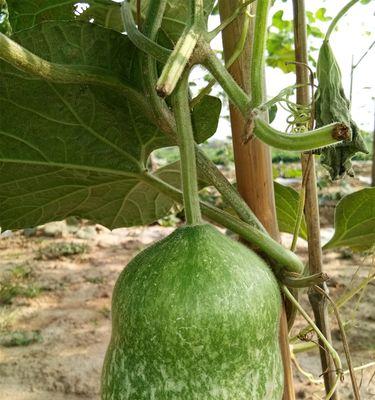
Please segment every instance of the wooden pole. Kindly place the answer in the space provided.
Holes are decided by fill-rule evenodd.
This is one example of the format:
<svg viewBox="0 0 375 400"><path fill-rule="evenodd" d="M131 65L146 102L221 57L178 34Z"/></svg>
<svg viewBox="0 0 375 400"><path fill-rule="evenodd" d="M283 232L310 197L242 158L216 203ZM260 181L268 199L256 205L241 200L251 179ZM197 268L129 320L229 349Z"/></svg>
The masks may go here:
<svg viewBox="0 0 375 400"><path fill-rule="evenodd" d="M254 139L243 145L243 136L246 129L246 123L241 114L234 106L230 105L230 112L236 172L237 185L239 192L273 238L279 241L279 233L277 224L272 175L272 161L269 147ZM284 367L284 400L295 400L294 388L288 339L288 333L285 310L283 309L280 327L280 344ZM229 70L236 81L246 92L250 92L251 45L253 36L254 24L252 23L249 30L248 39L241 55L232 65ZM238 18L222 32L225 61L229 59L232 54L243 29L243 18ZM241 0L219 0L220 17L224 22L241 4Z"/></svg>
<svg viewBox="0 0 375 400"><path fill-rule="evenodd" d="M323 268L321 242L320 239L320 224L315 165L314 157L310 155L302 154L302 169L303 175L307 177L306 183L305 216L307 225L308 235L309 270L311 274L321 273ZM294 24L296 69L297 77L297 84L306 84L297 89L297 103L304 105L310 104L309 85L309 72L306 66L308 62L307 51L307 38L306 23L305 0L293 0ZM317 325L329 342L331 342L331 334L326 299L322 294L312 290L309 294L310 302L312 306ZM336 375L333 362L323 343L319 340L320 346L320 354L325 387L327 394L334 384ZM330 399L338 400L339 398L337 390ZM327 285L323 284L321 286L323 290L328 291Z"/></svg>

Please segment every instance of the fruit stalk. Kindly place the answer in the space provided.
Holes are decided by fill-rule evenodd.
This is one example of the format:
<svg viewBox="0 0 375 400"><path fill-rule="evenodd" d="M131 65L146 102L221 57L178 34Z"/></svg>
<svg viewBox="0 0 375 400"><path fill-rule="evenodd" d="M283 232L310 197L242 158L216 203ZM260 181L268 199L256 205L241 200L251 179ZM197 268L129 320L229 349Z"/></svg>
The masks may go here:
<svg viewBox="0 0 375 400"><path fill-rule="evenodd" d="M189 71L186 69L177 85L176 90L172 97L172 102L177 128L177 133L179 137L179 144L181 163L181 173L185 214L186 221L188 225L196 225L202 222L199 200L197 179L197 175L195 155L195 147L193 131L190 112L188 93L188 83Z"/></svg>

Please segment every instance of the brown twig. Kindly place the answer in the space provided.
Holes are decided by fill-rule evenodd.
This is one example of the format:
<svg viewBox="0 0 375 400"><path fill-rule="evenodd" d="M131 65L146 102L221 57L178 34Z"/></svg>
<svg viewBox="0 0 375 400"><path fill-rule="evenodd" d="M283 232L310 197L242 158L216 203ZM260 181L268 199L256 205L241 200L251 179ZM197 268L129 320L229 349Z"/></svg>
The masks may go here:
<svg viewBox="0 0 375 400"><path fill-rule="evenodd" d="M358 384L355 376L349 347L345 330L344 325L343 325L339 311L335 303L329 295L323 290L318 286L316 286L313 288L326 297L331 304L337 321L339 326L340 333L343 344L345 354L351 379L354 395L355 400L360 400L360 394Z"/></svg>

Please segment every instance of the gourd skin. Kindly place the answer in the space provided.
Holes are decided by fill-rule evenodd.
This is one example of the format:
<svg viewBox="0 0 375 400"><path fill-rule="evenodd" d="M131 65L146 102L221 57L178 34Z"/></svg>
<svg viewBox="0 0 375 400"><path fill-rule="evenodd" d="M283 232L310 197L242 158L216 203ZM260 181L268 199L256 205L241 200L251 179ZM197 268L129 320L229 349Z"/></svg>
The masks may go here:
<svg viewBox="0 0 375 400"><path fill-rule="evenodd" d="M115 286L112 303L113 324L111 341L105 359L102 377L102 400L264 400L278 400L282 399L283 373L278 341L278 333L281 302L277 282L267 265L254 253L241 244L223 235L209 224L178 228L171 235L148 248L135 257L122 272Z"/></svg>

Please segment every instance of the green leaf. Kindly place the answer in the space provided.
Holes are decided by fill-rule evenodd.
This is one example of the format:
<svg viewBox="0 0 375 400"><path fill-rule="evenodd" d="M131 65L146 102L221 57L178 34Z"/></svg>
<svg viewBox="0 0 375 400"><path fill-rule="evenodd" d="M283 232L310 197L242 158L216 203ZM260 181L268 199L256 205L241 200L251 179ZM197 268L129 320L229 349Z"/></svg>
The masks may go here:
<svg viewBox="0 0 375 400"><path fill-rule="evenodd" d="M151 223L167 214L173 203L144 182L144 171L148 156L155 148L175 144L148 119L147 112L134 96L121 95L117 92L97 85L55 84L26 74L1 61L0 71L0 225L4 229L15 229L33 226L72 215L90 219L111 228ZM77 22L48 22L17 34L12 38L36 54L52 62L82 67L95 67L122 78L122 83L127 85L131 94L141 90L128 82L134 82L141 86L141 77L137 62L137 51L124 35L95 25ZM201 113L206 113L207 104L194 112L198 134L211 134L217 123L203 123ZM171 185L178 181L179 174L170 166L154 173L160 177L167 177ZM212 105L213 99L208 99L208 104Z"/></svg>
<svg viewBox="0 0 375 400"><path fill-rule="evenodd" d="M2 33L8 36L12 34L12 28L10 24L9 17L9 13L8 6L6 0L0 0L0 33Z"/></svg>
<svg viewBox="0 0 375 400"><path fill-rule="evenodd" d="M332 19L332 17L330 17L326 16L326 8L322 7L323 8L319 8L316 12L315 15L317 19L324 22L328 21Z"/></svg>
<svg viewBox="0 0 375 400"><path fill-rule="evenodd" d="M281 232L285 232L293 234L297 215L299 199L299 193L292 188L280 184L274 181L275 197L276 205L277 217L279 228ZM305 219L303 218L300 229L299 236L307 241L307 229Z"/></svg>
<svg viewBox="0 0 375 400"><path fill-rule="evenodd" d="M322 249L329 249L341 247L349 247L357 251L363 251L374 247L375 241L375 188L366 188L346 196L338 203L335 212L335 232L332 238Z"/></svg>
<svg viewBox="0 0 375 400"><path fill-rule="evenodd" d="M94 85L62 84L53 84L20 72L7 64L1 63L0 99L2 112L0 117L1 139L1 152L9 158L27 157L34 162L69 163L74 164L78 162L100 168L113 168L129 172L137 172L142 169L150 152L156 148L170 144L165 135L157 129L145 116L145 110L140 107L131 96L122 96L110 89ZM18 34L13 38L34 53L54 63L96 67L119 77L136 93L137 89L128 82L140 82L140 73L137 69L136 57L137 53L133 45L122 35L95 25L76 22L65 23L49 22ZM71 146L79 147L72 151Z"/></svg>
<svg viewBox="0 0 375 400"><path fill-rule="evenodd" d="M267 65L268 65L274 68L280 68L283 72L287 73L295 71L295 66L291 64L287 65L286 62L294 61L295 57L293 44L293 40L291 35L291 31L287 30L283 30L276 33L274 32L269 32L267 42L267 49L268 55L266 59Z"/></svg>
<svg viewBox="0 0 375 400"><path fill-rule="evenodd" d="M307 18L309 23L314 23L316 21L316 17L315 16L311 11L307 11L306 14Z"/></svg>
<svg viewBox="0 0 375 400"><path fill-rule="evenodd" d="M292 21L284 20L283 18L284 12L283 10L279 10L273 15L272 20L272 25L280 30L280 31L284 30L288 31L287 30L291 29L292 25Z"/></svg>
<svg viewBox="0 0 375 400"><path fill-rule="evenodd" d="M269 108L268 112L269 122L270 124L275 120L277 112L278 111L277 104L274 104Z"/></svg>
<svg viewBox="0 0 375 400"><path fill-rule="evenodd" d="M284 47L277 52L279 53L275 53L272 55L268 56L266 60L267 64L268 65L274 68L278 68L280 69L285 73L293 72L295 70L295 66L292 64L286 64L289 62L293 61L295 57L295 53L293 49L288 47Z"/></svg>
<svg viewBox="0 0 375 400"><path fill-rule="evenodd" d="M211 96L205 96L205 98L195 106L193 110L192 119L194 130L194 135L196 143L202 143L212 136L216 131L220 116L221 108L222 104L219 98Z"/></svg>
<svg viewBox="0 0 375 400"><path fill-rule="evenodd" d="M324 34L318 27L313 26L309 24L307 26L307 34L310 35L311 35L317 38L324 38L325 35Z"/></svg>
<svg viewBox="0 0 375 400"><path fill-rule="evenodd" d="M86 0L82 2L65 0L8 0L10 15L10 20L15 33L24 29L30 28L42 22L59 20L64 21L80 20L86 22L94 22L99 25L119 31L123 31L123 25L120 10L120 3L109 0Z"/></svg>
<svg viewBox="0 0 375 400"><path fill-rule="evenodd" d="M0 179L0 223L3 229L16 229L38 225L51 221L64 219L70 216L76 216L88 219L106 226L111 229L139 225L147 225L168 214L174 203L170 199L142 181L142 174L129 175L115 170L100 171L90 167L84 169L82 165L74 167L57 167L27 163L4 163L0 164L2 173ZM162 179L167 179L169 183L178 187L180 179L179 170L174 167L166 166L155 172L156 176Z"/></svg>

